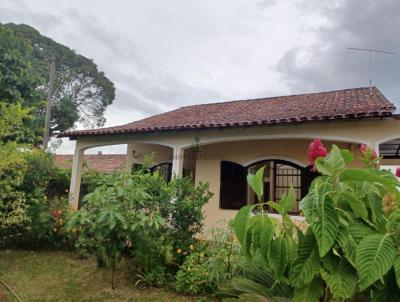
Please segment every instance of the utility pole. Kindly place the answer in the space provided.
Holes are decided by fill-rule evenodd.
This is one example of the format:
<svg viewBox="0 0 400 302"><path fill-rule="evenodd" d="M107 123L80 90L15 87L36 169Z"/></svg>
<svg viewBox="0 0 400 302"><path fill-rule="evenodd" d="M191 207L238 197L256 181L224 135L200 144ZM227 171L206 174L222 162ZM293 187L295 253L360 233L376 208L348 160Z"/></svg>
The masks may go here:
<svg viewBox="0 0 400 302"><path fill-rule="evenodd" d="M52 100L54 87L55 75L55 58L56 57L52 56L50 64L50 71L49 84L47 96L47 102L45 120L44 133L43 146L43 150L47 151L49 141L50 133L50 122L51 116Z"/></svg>

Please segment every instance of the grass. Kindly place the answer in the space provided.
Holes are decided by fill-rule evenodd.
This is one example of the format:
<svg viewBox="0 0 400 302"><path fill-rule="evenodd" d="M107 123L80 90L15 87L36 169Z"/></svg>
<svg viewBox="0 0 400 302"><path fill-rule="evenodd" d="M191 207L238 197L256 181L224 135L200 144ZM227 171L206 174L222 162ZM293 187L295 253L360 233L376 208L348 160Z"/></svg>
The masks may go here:
<svg viewBox="0 0 400 302"><path fill-rule="evenodd" d="M129 281L129 274L126 270L118 272L117 279L117 288L112 291L110 283L111 273L98 269L94 261L80 258L74 253L63 252L7 250L0 250L0 279L8 284L20 297L24 302L35 301L71 301L75 302L88 301L135 301L139 302L152 301L174 301L178 302L189 301L196 301L196 297L183 296L164 289L142 289L134 286L134 281ZM0 283L0 302L12 302L16 301Z"/></svg>

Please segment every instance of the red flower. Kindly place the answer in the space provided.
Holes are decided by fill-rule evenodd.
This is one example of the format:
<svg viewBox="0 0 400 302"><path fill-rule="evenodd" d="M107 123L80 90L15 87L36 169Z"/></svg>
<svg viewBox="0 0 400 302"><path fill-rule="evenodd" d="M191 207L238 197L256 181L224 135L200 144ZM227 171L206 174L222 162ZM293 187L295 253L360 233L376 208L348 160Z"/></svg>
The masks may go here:
<svg viewBox="0 0 400 302"><path fill-rule="evenodd" d="M367 158L369 155L371 160L376 160L378 156L376 151L373 149L364 144L363 143L360 147L360 151L364 158Z"/></svg>
<svg viewBox="0 0 400 302"><path fill-rule="evenodd" d="M61 211L58 209L53 209L52 211L52 215L54 219L58 220L61 216Z"/></svg>
<svg viewBox="0 0 400 302"><path fill-rule="evenodd" d="M400 177L400 167L397 167L396 172L395 176L396 175L398 177Z"/></svg>
<svg viewBox="0 0 400 302"><path fill-rule="evenodd" d="M318 138L316 138L310 143L308 151L308 163L314 167L312 169L314 172L317 171L315 164L315 160L320 157L324 157L327 155L327 151L326 149L321 142L322 141Z"/></svg>

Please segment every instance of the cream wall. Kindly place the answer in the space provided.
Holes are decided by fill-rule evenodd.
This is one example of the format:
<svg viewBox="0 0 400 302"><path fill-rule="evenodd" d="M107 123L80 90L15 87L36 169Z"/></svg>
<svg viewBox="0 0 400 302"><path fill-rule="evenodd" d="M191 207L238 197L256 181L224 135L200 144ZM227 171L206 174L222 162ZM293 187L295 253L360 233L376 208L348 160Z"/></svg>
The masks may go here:
<svg viewBox="0 0 400 302"><path fill-rule="evenodd" d="M237 210L220 209L219 205L220 185L220 163L222 160L231 161L246 166L262 159L282 159L294 162L303 166L308 166L307 161L307 151L310 140L286 139L288 140L254 140L242 142L230 142L220 143L202 146L202 153L205 160L197 160L196 165L196 183L203 182L208 182L210 185L210 191L214 193L213 197L208 204L204 206L205 220L205 230L210 229L218 222L231 220L237 212ZM352 144L346 143L335 142L340 148L355 149ZM334 142L330 141L322 141L328 150ZM361 166L361 161L355 160L350 166L357 167ZM358 148L353 152L358 153Z"/></svg>
<svg viewBox="0 0 400 302"><path fill-rule="evenodd" d="M344 146L348 147L350 143L358 144L363 143L371 145L377 150L380 143L396 138L400 138L400 120L395 117L384 119L343 121L326 121L270 126L258 126L217 129L202 129L182 130L132 134L105 135L86 137L78 137L75 152L71 180L69 200L73 207L77 208L78 202L75 196L79 196L79 191L83 160L83 152L87 149L100 146L123 144L128 144L128 155L132 154L133 145L137 145L141 153L156 151L160 161L173 154L173 172L180 176L183 168L183 162L175 159L177 154L181 156L184 152L188 153L195 137L199 138L199 143L210 152L217 152L222 151L225 156L224 160L236 161L242 163L253 160L258 157L269 156L291 157L306 164L306 153L307 145L311 139L318 137L325 141L346 142ZM210 183L211 189L215 194L213 200L205 207L207 228L215 222L224 218L229 219L233 217L235 212L228 210L219 210L218 205L220 171L219 170L219 159L211 160L200 160L196 160L196 181L206 181ZM128 156L127 167L136 159ZM185 164L191 167L194 162Z"/></svg>

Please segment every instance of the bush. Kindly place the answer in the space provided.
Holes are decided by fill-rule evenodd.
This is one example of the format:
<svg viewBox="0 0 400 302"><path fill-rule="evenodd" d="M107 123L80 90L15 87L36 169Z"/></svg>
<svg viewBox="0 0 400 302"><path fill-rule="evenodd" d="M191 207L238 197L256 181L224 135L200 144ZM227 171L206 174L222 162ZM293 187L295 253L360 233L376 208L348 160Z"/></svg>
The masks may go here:
<svg viewBox="0 0 400 302"><path fill-rule="evenodd" d="M198 246L199 251L192 251L190 255L186 258L176 275L176 279L174 284L175 288L178 292L189 294L207 294L214 293L217 289L219 285L237 275L242 269L244 259L240 253L240 246L235 237L230 226L228 230L221 228L215 228L211 231L212 239ZM191 248L196 249L193 245Z"/></svg>
<svg viewBox="0 0 400 302"><path fill-rule="evenodd" d="M15 241L25 228L29 222L29 218L26 214L26 195L22 192L17 190L23 180L27 166L22 150L27 147L17 143L24 120L28 118L29 110L23 109L18 103L10 106L0 101L0 246Z"/></svg>
<svg viewBox="0 0 400 302"><path fill-rule="evenodd" d="M399 239L400 229L400 183L391 172L376 169L379 159L375 153L365 146L361 148L361 159L365 166L364 169L346 168L346 164L350 163L354 157L349 151L340 149L334 145L328 155L319 140L315 140L310 146L309 157L316 170L322 174L312 182L309 192L301 201L301 207L309 227L304 232L294 226L287 214L296 202L293 190L278 203L268 202L282 217L279 223L263 213L263 203L242 208L236 216L234 222L235 232L241 244L244 256L251 262L260 257L263 262L263 278L259 270L255 273L232 280L230 293L238 296L244 293L251 293L271 299L291 298L295 301L335 301L339 300L362 301L397 301L400 294L400 243ZM263 195L263 168L255 174L248 177L248 182L261 200Z"/></svg>
<svg viewBox="0 0 400 302"><path fill-rule="evenodd" d="M210 194L205 185L194 188L189 179L174 180L168 184L158 173L152 174L139 170L131 174L109 175L100 180L101 184L91 193L84 197L84 206L74 214L69 224L69 229L78 231L76 246L82 253L96 256L101 264L111 267L114 271L123 253L130 255L142 283L160 286L167 281L169 275L173 274L181 260L174 257L173 248L183 242L190 242L194 240L195 232L201 230L203 217L201 211L203 204L208 201Z"/></svg>

